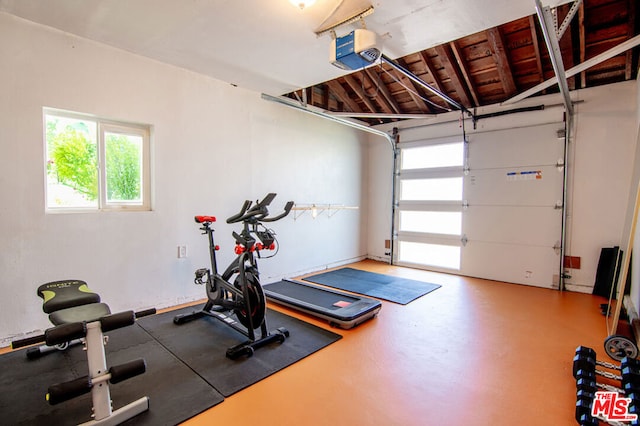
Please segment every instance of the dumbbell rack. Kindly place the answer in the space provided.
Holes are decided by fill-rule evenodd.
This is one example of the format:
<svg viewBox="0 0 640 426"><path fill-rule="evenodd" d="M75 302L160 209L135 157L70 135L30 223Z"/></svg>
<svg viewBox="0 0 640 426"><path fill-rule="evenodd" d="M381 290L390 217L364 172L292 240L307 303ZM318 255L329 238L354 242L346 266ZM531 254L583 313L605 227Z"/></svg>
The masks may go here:
<svg viewBox="0 0 640 426"><path fill-rule="evenodd" d="M576 400L575 418L580 426L597 426L603 423L619 426L639 425L639 419L629 420L613 421L600 416L592 416L592 408L598 392L611 392L617 394L620 399L627 398L626 405L626 413L632 416L640 414L640 361L634 358L624 357L619 365L608 362L597 360L595 350L584 346L578 346L573 361L573 375L576 380L576 387L577 391ZM608 384L595 381L598 376L608 379ZM608 370L605 370L596 367L602 367Z"/></svg>

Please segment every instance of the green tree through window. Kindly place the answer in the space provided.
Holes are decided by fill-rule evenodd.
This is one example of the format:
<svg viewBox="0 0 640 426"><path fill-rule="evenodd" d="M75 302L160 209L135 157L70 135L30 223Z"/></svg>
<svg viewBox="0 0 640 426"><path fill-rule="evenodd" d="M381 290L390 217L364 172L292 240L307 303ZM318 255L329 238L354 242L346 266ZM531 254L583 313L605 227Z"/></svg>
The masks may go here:
<svg viewBox="0 0 640 426"><path fill-rule="evenodd" d="M117 134L107 133L105 141L106 147L107 199L110 200L130 201L139 200L141 193L140 188L142 167L141 156L142 138L140 137Z"/></svg>
<svg viewBox="0 0 640 426"><path fill-rule="evenodd" d="M128 208L149 210L148 146L149 132L147 127L103 121L68 113L56 113L45 110L46 137L47 208L60 210L71 209L119 209Z"/></svg>
<svg viewBox="0 0 640 426"><path fill-rule="evenodd" d="M72 188L85 196L88 200L93 201L97 199L98 193L98 177L96 144L88 140L84 134L68 126L64 131L56 134L52 141L52 145L53 149L51 155L53 161L51 170L61 184L66 185Z"/></svg>

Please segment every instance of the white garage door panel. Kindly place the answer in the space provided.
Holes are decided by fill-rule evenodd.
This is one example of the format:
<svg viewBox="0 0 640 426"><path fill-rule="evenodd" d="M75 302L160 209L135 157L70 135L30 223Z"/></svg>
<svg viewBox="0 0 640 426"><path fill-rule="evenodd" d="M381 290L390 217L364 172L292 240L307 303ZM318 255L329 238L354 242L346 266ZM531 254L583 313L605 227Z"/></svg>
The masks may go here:
<svg viewBox="0 0 640 426"><path fill-rule="evenodd" d="M561 211L550 207L506 207L484 206L470 206L464 213L464 222L463 232L469 241L477 241L499 243L524 244L535 246L542 246L553 247L559 239L561 228ZM545 232L540 232L540 227L546 227Z"/></svg>
<svg viewBox="0 0 640 426"><path fill-rule="evenodd" d="M469 174L465 176L463 192L465 201L470 205L493 205L554 206L558 200L562 200L562 172L555 166L543 166L535 168L516 168L471 170Z"/></svg>
<svg viewBox="0 0 640 426"><path fill-rule="evenodd" d="M552 248L476 242L470 242L462 249L462 261L461 270L467 275L501 281L538 286L548 288L552 288L558 273L559 255Z"/></svg>
<svg viewBox="0 0 640 426"><path fill-rule="evenodd" d="M560 271L560 252L555 248L561 240L562 213L563 183L564 177L563 160L564 140L558 137L558 131L564 129L564 123L558 123L468 134L463 167L400 170L398 188L413 185L415 194L440 179L455 177L462 180L462 194L446 189L430 198L412 195L396 201L401 211L407 210L428 212L461 211L456 227L438 222L440 215L423 216L430 226L420 226L419 222L398 232L398 246L402 247L402 255L395 260L422 265L427 269L442 270L448 268L463 275L550 288L557 286L557 278ZM410 146L429 145L433 147L436 140L414 141ZM441 253L450 253L443 261ZM416 155L407 149L406 155Z"/></svg>
<svg viewBox="0 0 640 426"><path fill-rule="evenodd" d="M554 164L563 157L563 140L557 138L557 131L564 128L563 122L538 126L533 126L514 129L474 134L469 137L469 157L472 170L476 167L489 168L509 167L535 165Z"/></svg>

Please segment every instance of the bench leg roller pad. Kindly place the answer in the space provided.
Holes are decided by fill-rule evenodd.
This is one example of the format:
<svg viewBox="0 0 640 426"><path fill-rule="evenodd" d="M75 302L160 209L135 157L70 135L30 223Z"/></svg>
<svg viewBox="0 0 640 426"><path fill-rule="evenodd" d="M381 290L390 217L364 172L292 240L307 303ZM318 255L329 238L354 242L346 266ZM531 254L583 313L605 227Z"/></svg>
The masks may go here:
<svg viewBox="0 0 640 426"><path fill-rule="evenodd" d="M85 376L83 377L66 382L53 385L49 387L46 398L50 405L55 405L87 393L91 391L92 385L89 376Z"/></svg>
<svg viewBox="0 0 640 426"><path fill-rule="evenodd" d="M144 359L139 359L122 364L116 366L112 366L109 370L111 377L109 381L113 384L116 384L133 377L143 373L146 371L146 364Z"/></svg>

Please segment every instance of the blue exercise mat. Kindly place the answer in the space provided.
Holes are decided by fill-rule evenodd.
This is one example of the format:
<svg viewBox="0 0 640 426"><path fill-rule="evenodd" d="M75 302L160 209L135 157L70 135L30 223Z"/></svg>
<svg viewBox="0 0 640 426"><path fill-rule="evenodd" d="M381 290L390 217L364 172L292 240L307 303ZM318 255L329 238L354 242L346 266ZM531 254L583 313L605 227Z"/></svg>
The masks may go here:
<svg viewBox="0 0 640 426"><path fill-rule="evenodd" d="M303 280L355 293L373 297L405 305L416 299L441 287L440 285L426 282L419 281L349 268L343 268L306 277Z"/></svg>

